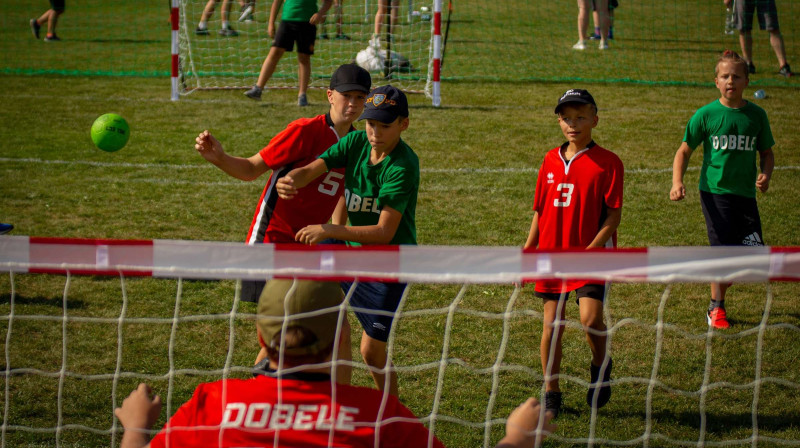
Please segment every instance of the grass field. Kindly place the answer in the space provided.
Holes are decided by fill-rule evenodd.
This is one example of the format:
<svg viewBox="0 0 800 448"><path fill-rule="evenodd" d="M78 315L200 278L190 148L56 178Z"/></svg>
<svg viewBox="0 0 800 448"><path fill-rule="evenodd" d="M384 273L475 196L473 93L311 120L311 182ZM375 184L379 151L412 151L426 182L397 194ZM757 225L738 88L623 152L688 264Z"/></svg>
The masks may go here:
<svg viewBox="0 0 800 448"><path fill-rule="evenodd" d="M0 221L14 223L16 235L98 238L242 241L265 178L249 183L235 181L206 163L193 149L194 137L209 128L233 155L251 156L291 120L325 112L323 90L310 91L310 108L297 109L294 90L270 91L261 103L246 102L238 91L197 92L172 103L167 77L146 76L148 71L160 72L169 41L165 31L146 37L117 34L92 37L90 28L77 28L78 14L63 16L61 36L84 36L57 48L31 39L26 22L39 8L5 1L0 40L3 56L0 168ZM255 305L244 303L232 311L235 283L4 274L0 280L0 325L6 375L2 389L4 446L109 446L120 439L112 411L138 382L145 380L167 401L159 424L189 397L197 383L218 379L227 361L237 376L245 376L257 350L252 321ZM411 126L404 138L420 156L422 175L417 217L420 245L520 246L528 233L536 171L545 152L563 141L551 109L562 91L578 85L588 88L601 105L596 141L618 153L626 167L625 202L618 241L622 247L706 245L705 229L695 188L682 204L668 201L671 162L687 121L696 109L718 97L717 90L692 78L682 85L595 82L567 83L476 79L452 80L444 84L444 107L434 109L423 95L411 95ZM571 324L564 338L565 408L558 420L560 429L547 446L701 446L751 445L756 427L760 446L797 446L800 441L800 346L800 285L793 283L736 285L727 300L733 329L709 336L703 314L709 297L707 284L615 284L607 308L617 382L612 400L593 420L584 400L589 352L577 322L577 307L567 309ZM475 285L468 287L454 319L436 433L450 447L482 446L493 367L503 332L502 317L514 289L506 285ZM800 247L800 138L797 134L799 85L764 72L752 80L769 94L758 103L767 110L776 140L776 169L770 190L758 198L767 244ZM407 307L412 313L399 320L395 350L402 400L421 417L431 413L448 306L460 290L455 285L414 285ZM541 304L526 287L513 306L510 337L491 418L490 443L500 439L503 418L525 397L540 393L541 375L537 351L541 328ZM88 129L99 114L114 111L128 118L133 133L127 147L112 155L93 148ZM89 76L94 49L135 76ZM464 66L471 39L457 22L449 65ZM145 28L163 20L159 9L130 10L132 27ZM639 48L644 58L640 68L660 77L650 59L674 58L672 52ZM649 419L645 418L647 391L656 357L659 363ZM703 72L712 77L715 45L691 50L709 61ZM686 185L697 185L700 153L693 157ZM800 20L790 14L781 20L785 29L794 30ZM655 353L658 322L664 323L660 352ZM365 371L356 371L356 384L371 385ZM768 48L759 48L764 67L773 61ZM792 39L790 61L800 61Z"/></svg>

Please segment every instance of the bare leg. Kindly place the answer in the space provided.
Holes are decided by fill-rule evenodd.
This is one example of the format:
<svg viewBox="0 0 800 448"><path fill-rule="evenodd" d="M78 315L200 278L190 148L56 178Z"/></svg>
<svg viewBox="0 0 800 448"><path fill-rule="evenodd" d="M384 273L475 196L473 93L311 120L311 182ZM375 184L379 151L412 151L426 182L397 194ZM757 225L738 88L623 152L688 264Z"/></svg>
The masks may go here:
<svg viewBox="0 0 800 448"><path fill-rule="evenodd" d="M751 55L752 51L752 33L749 31L740 31L739 38L741 48L742 52L742 57L747 63L752 63Z"/></svg>
<svg viewBox="0 0 800 448"><path fill-rule="evenodd" d="M588 26L590 14L589 13L591 9L591 0L578 0L578 6L579 10L578 17L578 28L579 42L585 41L587 37L586 32Z"/></svg>
<svg viewBox="0 0 800 448"><path fill-rule="evenodd" d="M339 384L351 384L352 380L352 366L348 363L352 361L351 344L351 338L350 334L351 330L348 319L344 316L340 332L340 339L338 347L337 358L338 361L345 361L336 365L336 382Z"/></svg>
<svg viewBox="0 0 800 448"><path fill-rule="evenodd" d="M608 31L609 26L608 9L608 0L596 0L596 6L598 17L600 24L600 37L601 45L607 43Z"/></svg>
<svg viewBox="0 0 800 448"><path fill-rule="evenodd" d="M545 384L546 391L552 391L559 392L560 388L557 376L560 372L560 365L562 357L562 338L564 330L563 321L565 315L565 311L563 305L559 308L560 300L545 300L543 304L543 331L540 346L540 354ZM559 320L562 321L557 330L554 327L556 315L560 316ZM553 345L553 337L557 338Z"/></svg>
<svg viewBox="0 0 800 448"><path fill-rule="evenodd" d="M270 51L262 66L256 85L262 90L273 74L279 61L285 52L285 49L273 46Z"/></svg>
<svg viewBox="0 0 800 448"><path fill-rule="evenodd" d="M201 16L200 23L206 23L208 20L212 15L215 9L215 7L217 0L209 0L206 5Z"/></svg>
<svg viewBox="0 0 800 448"><path fill-rule="evenodd" d="M581 323L586 333L586 337L592 354L592 363L596 366L601 366L606 355L607 343L606 326L603 319L603 302L599 300L587 297L579 298Z"/></svg>
<svg viewBox="0 0 800 448"><path fill-rule="evenodd" d="M311 56L308 54L298 52L298 72L299 90L298 95L302 95L306 94L310 81L311 67L311 61L310 63Z"/></svg>
<svg viewBox="0 0 800 448"><path fill-rule="evenodd" d="M360 350L366 364L372 368L379 369L384 369L387 365L388 356L386 350L386 343L372 338L366 332L365 331L362 335ZM387 384L387 375L378 371L371 370L371 374L378 389L384 391ZM390 369L389 373L388 384L389 388L388 392L394 396L398 396L398 385L396 373Z"/></svg>
<svg viewBox="0 0 800 448"><path fill-rule="evenodd" d="M779 67L782 67L787 64L785 49L784 45L784 41L781 34L779 30L769 30L770 39L770 43L775 53L778 60Z"/></svg>

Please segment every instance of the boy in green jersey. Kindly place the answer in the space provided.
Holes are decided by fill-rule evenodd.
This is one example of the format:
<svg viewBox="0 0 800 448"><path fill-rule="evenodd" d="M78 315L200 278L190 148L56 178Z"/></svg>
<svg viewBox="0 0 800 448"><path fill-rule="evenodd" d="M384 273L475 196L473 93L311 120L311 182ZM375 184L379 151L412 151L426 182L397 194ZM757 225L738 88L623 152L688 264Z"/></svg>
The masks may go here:
<svg viewBox="0 0 800 448"><path fill-rule="evenodd" d="M407 100L404 93L390 84L373 90L367 98L364 111L360 118L366 121L366 130L349 133L312 163L293 170L277 181L276 188L281 199L293 199L298 190L331 169L345 167L345 179L344 206L351 225L343 225L344 218L335 216L333 223L307 226L296 233L295 240L301 243L312 245L331 239L345 242L349 245L374 244L416 244L415 210L419 185L419 161L417 155L400 137L409 125ZM387 367L386 345L394 315L356 312L364 330L361 345L361 353L367 365L380 370ZM407 285L400 283L358 282L350 300L350 306L395 313ZM397 396L397 378L391 370L388 377L380 371L370 370L379 389L387 388L390 393ZM353 283L342 282L343 289L349 290Z"/></svg>
<svg viewBox="0 0 800 448"><path fill-rule="evenodd" d="M743 99L743 93L749 82L748 64L736 53L728 50L721 55L716 66L715 83L721 94L721 98L697 110L687 125L683 142L675 156L673 164L673 178L670 199L677 202L685 197L683 178L693 151L699 144L703 143L703 157L699 187L702 207L706 222L709 241L712 246L764 246L760 218L755 198L757 190L767 192L774 165L773 146L774 142L766 112L760 107ZM711 300L707 316L709 326L721 329L729 328L724 305L725 294L731 283L711 283ZM755 166L758 155L759 167Z"/></svg>

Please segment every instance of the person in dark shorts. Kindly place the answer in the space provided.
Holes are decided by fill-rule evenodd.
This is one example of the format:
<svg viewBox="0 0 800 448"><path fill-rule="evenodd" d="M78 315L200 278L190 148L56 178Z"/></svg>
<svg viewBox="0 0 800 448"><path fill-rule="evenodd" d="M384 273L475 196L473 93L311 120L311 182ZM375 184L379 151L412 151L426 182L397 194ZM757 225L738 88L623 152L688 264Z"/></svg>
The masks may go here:
<svg viewBox="0 0 800 448"><path fill-rule="evenodd" d="M274 40L269 52L263 64L256 84L243 94L254 100L260 100L264 87L274 73L278 63L286 51L292 51L296 42L298 57L298 106L307 106L308 102L306 93L309 85L311 72L311 57L314 53L317 25L324 23L326 15L332 4L332 0L324 0L321 6L317 9L316 0L286 0L285 5L283 0L274 0L271 8L268 29L269 34ZM283 4L283 9L281 20L276 33L275 22Z"/></svg>
<svg viewBox="0 0 800 448"><path fill-rule="evenodd" d="M778 60L779 72L782 76L789 77L794 76L787 61L784 43L779 27L778 16L775 0L724 0L725 7L730 7L734 2L736 27L739 31L739 39L742 52L741 57L747 62L749 74L756 74L756 69L752 57L752 34L753 16L755 15L758 19L760 29L768 31L770 36L770 44Z"/></svg>
<svg viewBox="0 0 800 448"><path fill-rule="evenodd" d="M756 190L764 192L768 189L774 165L773 147L774 142L766 112L760 107L743 99L743 92L749 82L748 62L729 49L720 56L715 71L715 83L721 94L721 98L697 110L687 125L683 142L676 153L673 164L673 179L670 200L681 201L686 195L683 178L693 151L699 144L703 143L703 160L699 185L702 208L706 223L709 242L711 246L764 246L760 219L756 201ZM708 326L725 330L730 327L726 314L724 299L730 283L711 283L711 299L707 313Z"/></svg>
<svg viewBox="0 0 800 448"><path fill-rule="evenodd" d="M47 25L47 31L44 40L46 42L56 42L61 40L56 33L56 28L59 16L65 11L65 0L50 0L51 7L37 19L30 19L30 25L33 36L39 40L41 27L46 23Z"/></svg>

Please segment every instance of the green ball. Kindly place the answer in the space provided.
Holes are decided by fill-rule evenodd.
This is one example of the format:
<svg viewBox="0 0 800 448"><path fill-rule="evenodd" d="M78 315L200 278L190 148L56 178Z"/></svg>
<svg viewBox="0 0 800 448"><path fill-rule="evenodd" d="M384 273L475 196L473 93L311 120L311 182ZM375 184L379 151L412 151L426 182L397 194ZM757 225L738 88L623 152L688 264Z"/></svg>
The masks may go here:
<svg viewBox="0 0 800 448"><path fill-rule="evenodd" d="M95 145L100 149L107 152L114 152L123 148L126 144L129 138L130 132L129 126L125 119L119 115L112 113L107 113L97 118L91 128L91 138Z"/></svg>

